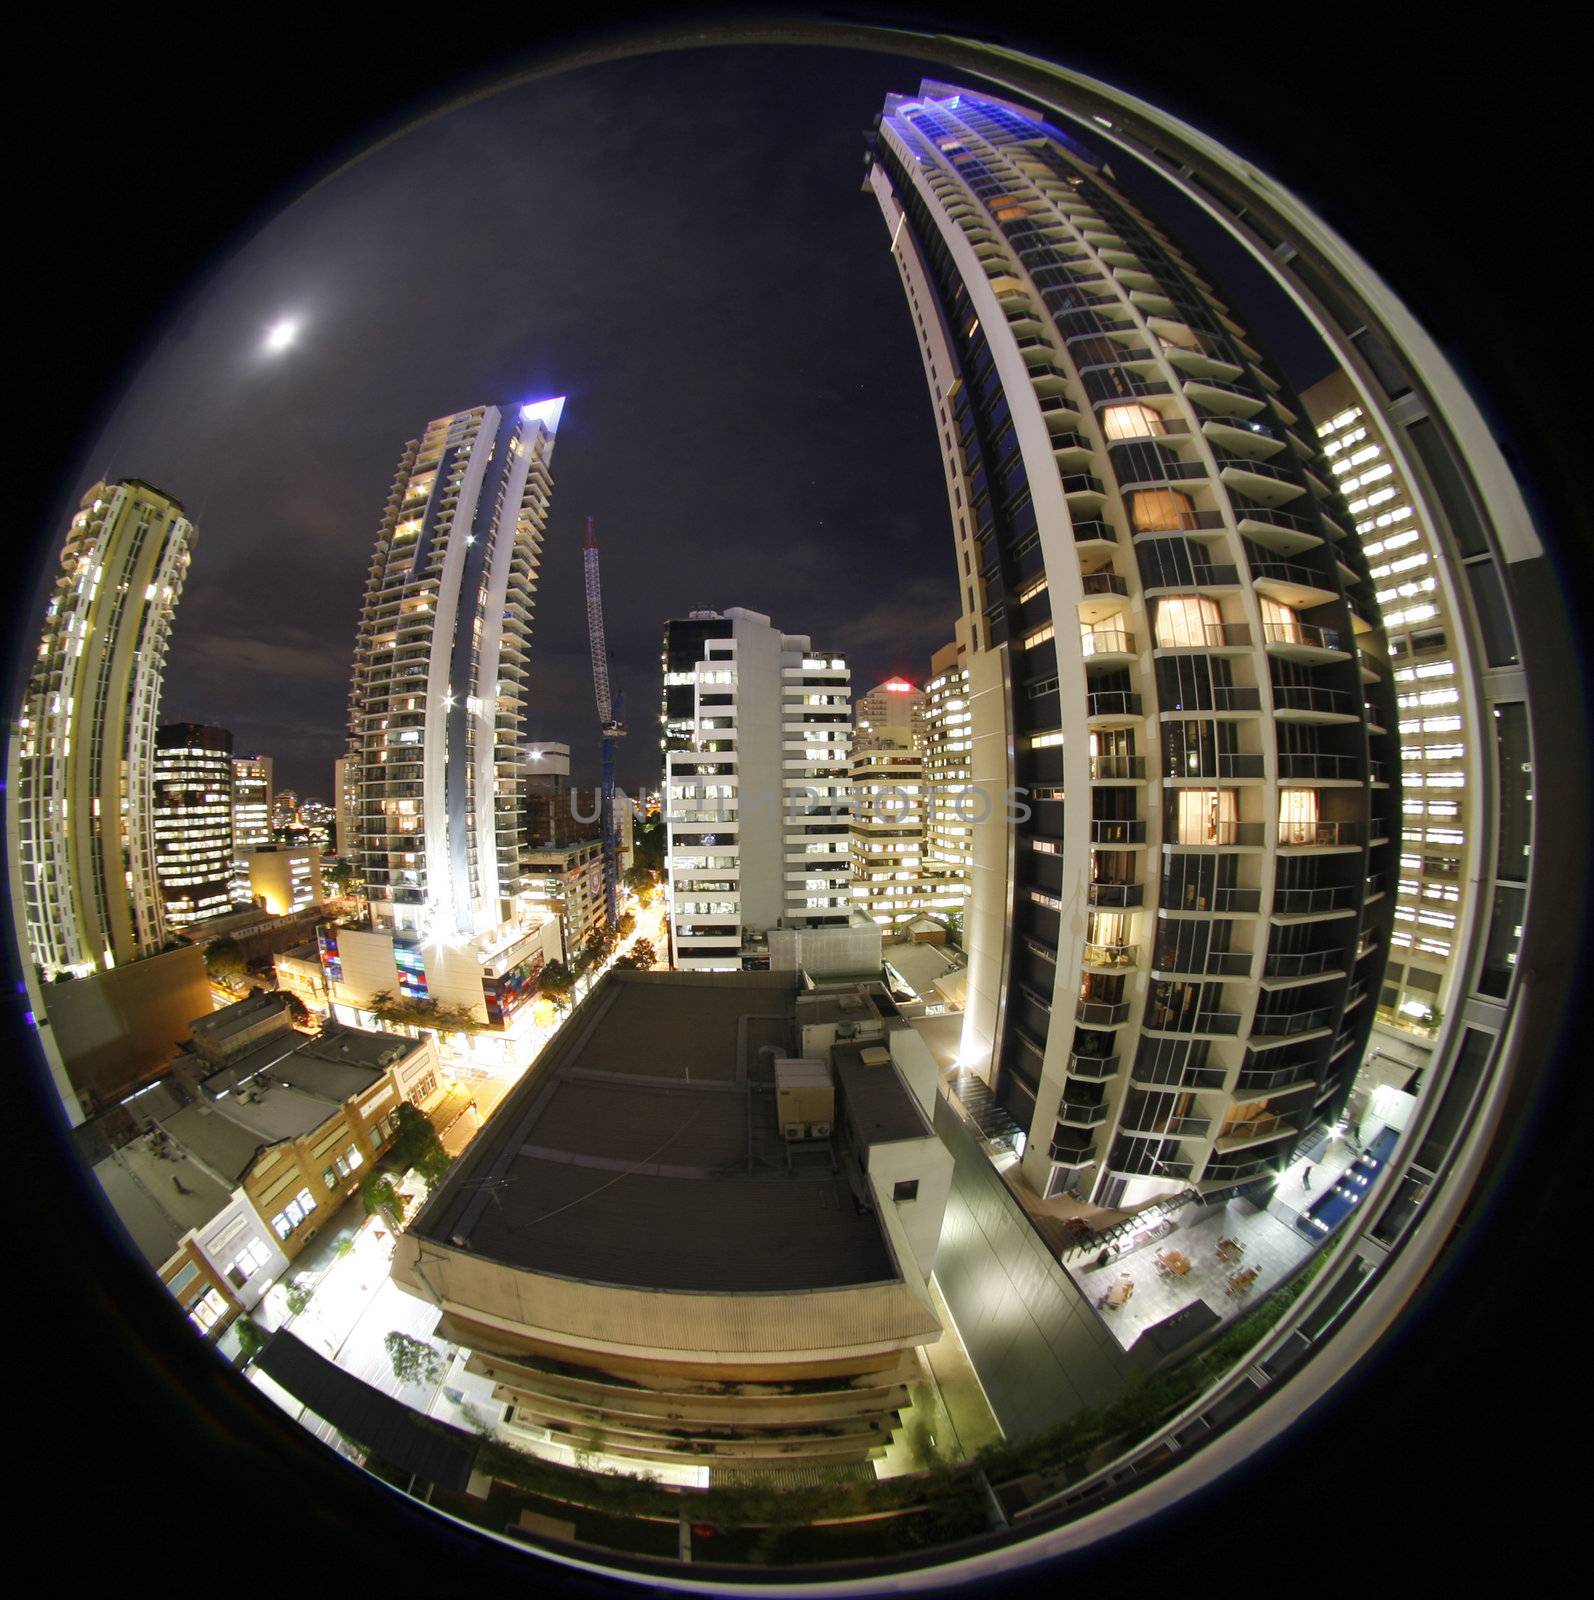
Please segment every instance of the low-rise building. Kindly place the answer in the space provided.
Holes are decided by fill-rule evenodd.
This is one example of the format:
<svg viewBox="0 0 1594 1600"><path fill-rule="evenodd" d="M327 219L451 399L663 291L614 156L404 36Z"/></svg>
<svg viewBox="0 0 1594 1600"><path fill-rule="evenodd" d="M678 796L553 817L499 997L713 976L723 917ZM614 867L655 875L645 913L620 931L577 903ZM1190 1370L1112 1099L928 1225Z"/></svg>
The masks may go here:
<svg viewBox="0 0 1594 1600"><path fill-rule="evenodd" d="M241 851L239 857L242 869L247 878L250 900L274 916L290 914L323 903L324 893L321 871L321 851L315 845L301 846L263 845Z"/></svg>
<svg viewBox="0 0 1594 1600"><path fill-rule="evenodd" d="M920 1370L915 1350L942 1330L928 1287L953 1163L930 1126L936 1068L914 1033L863 1001L881 1026L880 1036L801 1048L797 974L608 973L397 1242L393 1281L444 1310L438 1332L472 1351L467 1370L492 1379L511 1426L544 1448L668 1466L821 1465L864 1461L883 1453ZM806 1095L793 1138L780 1114L782 1090Z"/></svg>

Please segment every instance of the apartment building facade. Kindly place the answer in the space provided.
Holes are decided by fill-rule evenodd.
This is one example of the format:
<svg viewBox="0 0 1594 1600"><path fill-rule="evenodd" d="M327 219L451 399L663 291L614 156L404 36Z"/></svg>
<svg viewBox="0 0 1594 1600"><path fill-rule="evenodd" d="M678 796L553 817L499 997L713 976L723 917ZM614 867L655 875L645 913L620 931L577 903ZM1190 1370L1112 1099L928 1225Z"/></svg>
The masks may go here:
<svg viewBox="0 0 1594 1600"><path fill-rule="evenodd" d="M962 1051L1024 1130L1023 1180L1041 1196L1070 1191L1101 1205L1130 1205L1191 1184L1209 1194L1263 1179L1345 1104L1372 1020L1392 919L1399 791L1393 689L1372 579L1330 472L1292 398L1206 281L1078 143L1019 107L928 81L916 97L888 96L869 172L915 324L938 422L968 638L971 783L990 803L972 830L969 997Z"/></svg>
<svg viewBox="0 0 1594 1600"><path fill-rule="evenodd" d="M187 574L198 532L178 501L137 479L97 483L87 491L66 535L35 664L13 732L8 765L8 835L19 941L31 965L50 977L112 967L158 950L167 937L156 865L151 799L162 677L174 614Z"/></svg>
<svg viewBox="0 0 1594 1600"><path fill-rule="evenodd" d="M970 783L970 749L969 672L965 661L967 622L959 620L958 637L933 655L925 688L925 779L927 794L926 860L942 879L943 893L957 902L952 909L961 914L968 895L972 862L971 854L972 820L975 797L964 798Z"/></svg>
<svg viewBox="0 0 1594 1600"><path fill-rule="evenodd" d="M666 626L664 707L666 860L670 897L670 928L675 965L683 970L733 970L756 957L757 945L770 929L846 926L851 916L847 765L851 736L850 671L843 657L814 650L808 636L783 634L763 614L732 607L720 616L701 612Z"/></svg>
<svg viewBox="0 0 1594 1600"><path fill-rule="evenodd" d="M232 802L235 860L232 897L237 904L247 905L250 901L247 874L241 859L242 851L269 844L272 838L273 757L258 755L233 755L232 762Z"/></svg>
<svg viewBox="0 0 1594 1600"><path fill-rule="evenodd" d="M1480 731L1465 719L1457 649L1459 624L1437 579L1437 549L1375 423L1364 410L1347 375L1335 374L1302 393L1302 402L1361 539L1386 629L1396 695L1402 774L1401 842L1390 953L1377 1006L1379 1020L1431 1041L1449 1004L1456 936L1466 909L1468 882L1464 867L1477 798L1468 791L1466 757ZM1502 755L1519 763L1528 755L1525 731L1506 727L1501 738L1517 748ZM1526 859L1500 863L1502 879L1525 885Z"/></svg>
<svg viewBox="0 0 1594 1600"><path fill-rule="evenodd" d="M369 926L337 930L323 949L338 969L331 986L356 1007L380 989L465 1005L478 1019L501 1024L527 997L532 969L543 960L539 925L517 898L521 846L520 769L533 599L552 487L550 461L564 402L558 399L527 405L483 405L435 420L405 447L378 533L357 638L350 703L352 785L358 796L348 853L365 883L370 912Z"/></svg>

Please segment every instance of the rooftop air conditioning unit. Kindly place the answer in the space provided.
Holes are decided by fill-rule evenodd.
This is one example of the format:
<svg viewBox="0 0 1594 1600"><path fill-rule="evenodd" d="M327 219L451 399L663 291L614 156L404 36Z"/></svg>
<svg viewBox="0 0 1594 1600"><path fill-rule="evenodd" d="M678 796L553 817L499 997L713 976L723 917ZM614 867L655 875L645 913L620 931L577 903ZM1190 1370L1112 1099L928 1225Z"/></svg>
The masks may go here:
<svg viewBox="0 0 1594 1600"><path fill-rule="evenodd" d="M816 1139L828 1139L831 1134L831 1124L824 1122L816 1122L809 1125L810 1136Z"/></svg>

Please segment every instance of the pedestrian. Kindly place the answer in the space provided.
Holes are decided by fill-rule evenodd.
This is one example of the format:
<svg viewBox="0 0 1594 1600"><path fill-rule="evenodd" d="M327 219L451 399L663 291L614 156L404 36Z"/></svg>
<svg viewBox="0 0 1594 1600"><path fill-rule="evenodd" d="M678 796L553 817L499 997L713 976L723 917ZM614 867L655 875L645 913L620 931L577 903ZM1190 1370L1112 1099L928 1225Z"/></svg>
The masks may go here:
<svg viewBox="0 0 1594 1600"><path fill-rule="evenodd" d="M1108 1264L1111 1257L1111 1253L1108 1247L1104 1246L1097 1258L1095 1264L1097 1268L1103 1268Z"/></svg>
<svg viewBox="0 0 1594 1600"><path fill-rule="evenodd" d="M1310 1191L1311 1187L1312 1167L1308 1164L1303 1167L1302 1178L1303 1187L1306 1191Z"/></svg>

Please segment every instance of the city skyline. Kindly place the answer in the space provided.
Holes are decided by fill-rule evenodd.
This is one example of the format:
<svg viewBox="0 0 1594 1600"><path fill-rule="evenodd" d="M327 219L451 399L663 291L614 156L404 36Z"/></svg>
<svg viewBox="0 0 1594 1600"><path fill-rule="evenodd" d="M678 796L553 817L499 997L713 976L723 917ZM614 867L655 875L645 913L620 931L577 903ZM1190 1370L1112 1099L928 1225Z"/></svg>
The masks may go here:
<svg viewBox="0 0 1594 1600"><path fill-rule="evenodd" d="M181 683L174 683L170 687L163 712L167 717L173 717L173 715L198 715L198 707L190 706L182 696L182 692ZM291 766L291 760L294 759L290 757L290 770L286 773L285 780L290 779L302 790L312 790L312 792L325 792L325 779L318 781L307 773L307 771L299 771L297 766ZM428 403L422 410L426 410L426 414L435 414L445 406L462 405L475 397L476 390L471 390L471 392L458 392L448 395L447 400L440 399L435 406ZM925 676L925 670L921 661L909 662L893 662L884 667L887 672L897 672L900 670L910 677L914 678L915 682L921 682ZM569 703L571 708L571 717L574 721L583 715L584 697L581 691L583 684L577 674L575 680L567 697L568 705ZM744 593L739 589L725 594L720 594L708 595L693 603L704 603L704 605L714 605L724 609L730 602L740 603ZM1379 1426L1383 1426L1386 1431L1386 1437L1395 1437L1400 1432L1388 1416L1380 1416L1376 1421ZM299 599L299 594L291 594L287 590L294 589L299 586L291 586L285 582L279 586L283 591L283 596L287 605L291 605ZM872 669L872 664L866 664L863 666L859 667L859 678L866 682L877 675L877 670ZM643 692L640 701L646 707L650 699L650 695L647 690L647 679L643 684ZM925 549L933 551L935 548L936 540L932 533L925 541ZM1419 1427L1429 1427L1429 1418L1422 1418L1420 1424L1413 1424L1411 1431L1414 1436ZM595 750L595 739L591 729L589 726L583 730ZM1388 1205L1388 1216L1392 1219L1396 1219L1398 1215L1396 1205ZM905 88L909 83L914 82L914 78L903 75L899 80L899 84ZM1251 1502L1244 1508L1248 1515L1255 1517L1255 1502ZM539 607L539 614L546 610L550 596L544 593L543 598L544 605ZM1365 1451L1365 1432L1357 1432L1356 1436L1363 1444L1359 1446ZM539 730L538 737L545 740L551 736L552 731L543 731ZM349 534L355 539L368 538L368 530L364 530L362 534ZM555 380L554 385L546 392L554 392L554 389L562 390L564 386ZM1320 1473L1324 1468L1324 1462L1320 1457L1316 1463L1316 1468ZM1400 1221L1399 1227L1410 1226L1410 1216L1405 1216L1404 1221ZM267 741L259 741L260 746L268 751L273 748ZM173 484L170 488L171 493L181 493L181 486ZM539 664L539 658L537 649L533 647L533 660L535 664ZM813 624L810 625L816 627L823 626L823 622L818 619L813 619ZM898 319L898 324L894 335L897 339L901 333L901 326ZM943 629L938 642L943 644L947 630ZM594 509L602 518L602 507L589 507L589 509ZM329 1187L333 1186L333 1179L329 1175L325 1182ZM890 323L886 323L885 330L889 334L893 333ZM1340 1339L1340 1346L1343 1347L1348 1343L1348 1339ZM480 392L490 392L487 386L480 386ZM274 638L267 638L267 643L278 643ZM342 637L346 637L346 623L342 629ZM222 720L232 720L232 718L226 716L226 714L222 714ZM1366 1246L1367 1250L1372 1250L1372 1242L1368 1242ZM1301 387L1301 381L1297 381L1292 385L1296 387ZM576 515L575 507L570 507L571 515ZM1472 1296L1476 1297L1477 1292L1476 1288L1472 1288ZM1533 667L1538 670L1538 661L1534 660ZM564 605L560 600L555 600L555 605ZM1301 1454L1296 1454L1296 1461L1301 1461ZM320 573L314 574L316 580L320 579ZM1425 1196L1427 1191L1425 1186L1421 1193ZM485 1197L480 1197L476 1199L478 1204ZM1479 1038L1478 1034L1472 1034L1471 1038ZM1261 1381L1260 1376L1254 1380L1260 1384ZM1346 1274L1346 1283L1349 1283L1349 1274ZM627 315L631 314L631 310L627 306ZM333 634L338 634L338 629L333 629ZM410 403L416 398L410 395ZM1458 1015L1460 1017L1460 1006L1457 1007ZM1496 1222L1498 1222L1498 1213L1495 1213ZM940 523L931 526L945 526ZM1439 1357L1442 1361L1442 1352L1439 1352ZM1468 1021L1476 1021L1476 1018L1472 1018ZM495 1189L495 1201L498 1196ZM1119 1317L1119 1322L1123 1322L1123 1318ZM920 424L922 424L923 419L919 418ZM532 670L536 673L536 665ZM181 677L181 669L179 669L179 677ZM1420 1226L1423 1219L1419 1218ZM119 465L117 470L123 470ZM342 1176L347 1176L347 1173L342 1173ZM640 718L634 718L634 720L640 720ZM1442 1410L1442 1408L1436 1408L1436 1410ZM254 742L252 738L249 742ZM182 1186L178 1186L180 1191ZM1380 1201L1380 1206L1384 1203ZM1436 1210L1436 1208L1431 1208L1431 1210ZM1375 1263L1375 1273L1376 1271L1376 1261ZM131 467L130 470L136 470ZM1545 777L1548 778L1548 772ZM1476 1055L1473 1059L1476 1061ZM314 587L313 583L310 587Z"/></svg>
<svg viewBox="0 0 1594 1600"><path fill-rule="evenodd" d="M581 614L580 527L593 514L603 540L614 681L635 707L654 696L653 642L668 616L738 604L776 614L795 606L868 684L899 674L921 683L959 608L923 394L902 330L893 272L852 186L860 130L912 65L890 58L736 51L681 61L666 91L628 63L514 91L420 128L306 196L226 264L165 336L88 457L182 499L207 533L174 636L162 716L229 727L239 748L273 756L282 785L325 795L343 746L347 637L357 618L377 506L391 478L390 440L491 393L525 400L568 393L559 492L547 528L526 721L528 737L569 743L578 781L598 768ZM461 214L452 173L460 143L500 150L536 142L550 154L534 171L497 156L477 177L507 199L486 224ZM755 116L778 60L782 85L808 95L814 135L792 142ZM716 196L767 184L785 228L719 212ZM660 772L651 740L623 743L618 778L629 791L655 786ZM883 583L838 595L831 574L862 544L874 553ZM596 140L549 131L584 127L583 110L612 99L627 105L627 123ZM760 129L757 139L700 149L702 98L726 121ZM641 193L633 175L643 148L681 179L668 195ZM425 247L393 253L380 245L418 212L433 220ZM613 313L649 284L668 314L650 320ZM639 273L630 253L663 238L662 252ZM588 268L565 271L577 236Z"/></svg>

